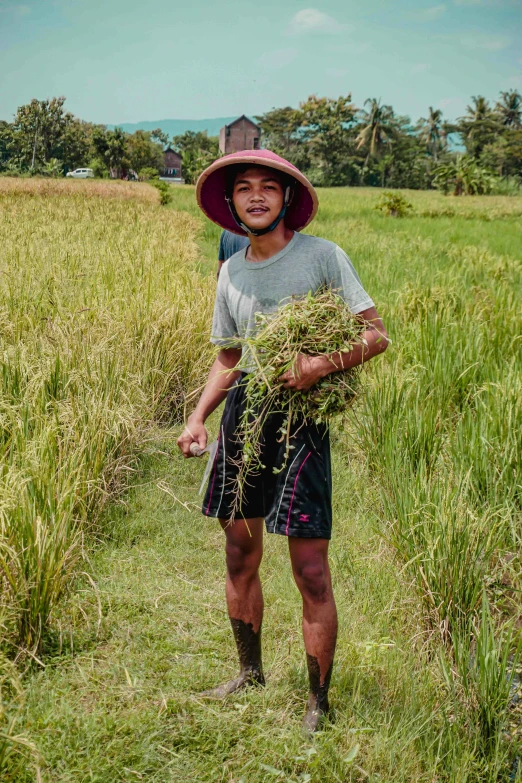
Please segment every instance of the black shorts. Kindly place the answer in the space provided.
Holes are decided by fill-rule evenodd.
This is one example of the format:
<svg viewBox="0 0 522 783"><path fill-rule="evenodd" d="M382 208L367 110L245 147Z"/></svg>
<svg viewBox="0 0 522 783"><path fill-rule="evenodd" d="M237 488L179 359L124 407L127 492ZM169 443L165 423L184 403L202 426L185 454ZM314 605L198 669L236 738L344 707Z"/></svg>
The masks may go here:
<svg viewBox="0 0 522 783"><path fill-rule="evenodd" d="M267 532L296 537L330 539L332 526L332 487L329 433L326 425L304 424L295 427L290 440L292 448L286 465L280 473L273 472L284 463L285 442L278 442L281 436L279 430L283 422L283 413L274 413L269 416L263 429L262 462L265 467L260 472L249 475L243 493L241 509L236 518L264 517ZM237 464L242 448L236 433L245 404L245 386L241 377L228 393L220 427L218 445L210 475L202 510L206 516L227 519L231 517L233 505L233 486L238 469Z"/></svg>

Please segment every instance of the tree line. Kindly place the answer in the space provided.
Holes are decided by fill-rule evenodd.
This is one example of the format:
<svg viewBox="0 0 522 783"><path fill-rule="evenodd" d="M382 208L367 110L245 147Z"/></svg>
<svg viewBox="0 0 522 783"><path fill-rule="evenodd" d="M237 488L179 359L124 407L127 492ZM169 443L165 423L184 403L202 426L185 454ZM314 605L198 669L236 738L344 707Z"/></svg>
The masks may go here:
<svg viewBox="0 0 522 783"><path fill-rule="evenodd" d="M296 109L290 107L275 109L256 118L262 130L264 145L284 156L304 171L316 185L335 186L373 186L420 189L435 187L458 193L486 192L510 183L517 189L522 181L522 96L517 90L502 91L494 105L482 96L474 96L462 117L455 121L444 120L442 111L430 106L426 116L413 125L408 117L396 114L392 107L374 98L366 100L362 108L355 107L349 94L336 100L311 96Z"/></svg>
<svg viewBox="0 0 522 783"><path fill-rule="evenodd" d="M263 145L284 156L306 173L316 186L372 186L421 189L435 187L457 194L517 190L522 182L522 95L516 90L501 92L494 104L482 96L473 96L463 116L454 121L446 121L441 110L430 107L426 115L413 125L409 117L396 114L392 107L376 99L368 99L362 107L354 106L350 94L334 99L312 96L295 108L290 107L276 108L255 118L262 130ZM199 174L219 153L217 138L190 131L169 139L159 128L152 131L137 130L133 134L80 120L64 108L65 97L35 100L18 108L12 123L0 121L0 171L9 174L40 174L57 177L79 166L90 166L97 176L123 176L134 171L142 178L156 177L163 167L163 152L167 143L182 155L184 181L194 182Z"/></svg>
<svg viewBox="0 0 522 783"><path fill-rule="evenodd" d="M138 130L130 134L117 127L113 131L102 125L84 121L65 110L65 97L57 97L41 101L36 99L18 108L12 122L0 121L0 172L13 175L30 174L60 176L78 167L90 167L98 177L123 177L130 172L141 174L142 178L149 178L160 173L163 168L163 152L170 138L160 128L150 131ZM194 168L203 167L201 161L202 154L211 159L218 156L218 139L210 139L204 134L189 133L170 139L170 145L182 154L189 178L194 175Z"/></svg>

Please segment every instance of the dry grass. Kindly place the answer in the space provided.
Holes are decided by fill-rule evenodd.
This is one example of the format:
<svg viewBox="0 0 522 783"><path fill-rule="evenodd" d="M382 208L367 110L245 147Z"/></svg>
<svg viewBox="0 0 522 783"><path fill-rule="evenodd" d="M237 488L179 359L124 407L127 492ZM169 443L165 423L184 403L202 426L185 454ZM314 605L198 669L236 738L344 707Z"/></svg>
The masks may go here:
<svg viewBox="0 0 522 783"><path fill-rule="evenodd" d="M211 356L207 333L214 285L195 274L197 222L187 214L168 211L140 199L150 191L126 184L3 180L8 189L0 197L0 234L3 252L0 262L0 574L5 638L21 651L36 651L45 633L48 619L80 562L82 535L95 528L101 509L125 484L153 419L172 420L180 417L186 393L202 382ZM77 192L100 184L105 194L119 194L116 199L79 197Z"/></svg>
<svg viewBox="0 0 522 783"><path fill-rule="evenodd" d="M8 196L25 195L43 197L60 196L74 196L83 198L130 200L152 205L159 204L159 192L148 184L113 180L82 180L70 178L65 179L41 178L22 178L0 177L0 196Z"/></svg>

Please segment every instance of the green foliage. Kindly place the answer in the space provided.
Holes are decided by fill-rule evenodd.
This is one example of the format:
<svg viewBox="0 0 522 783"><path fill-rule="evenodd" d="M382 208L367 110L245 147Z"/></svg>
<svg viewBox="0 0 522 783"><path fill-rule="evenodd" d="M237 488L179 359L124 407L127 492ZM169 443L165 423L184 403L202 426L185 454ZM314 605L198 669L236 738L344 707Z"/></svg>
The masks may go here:
<svg viewBox="0 0 522 783"><path fill-rule="evenodd" d="M41 172L44 176L54 177L58 177L63 175L62 166L61 162L57 158L52 158L42 167Z"/></svg>
<svg viewBox="0 0 522 783"><path fill-rule="evenodd" d="M374 98L366 100L362 109L353 105L350 94L335 99L312 95L297 108L287 107L276 108L256 118L262 130L264 146L284 156L306 173L316 186L372 186L419 189L434 187L435 169L439 166L457 166L459 157L452 152L448 140L449 134L459 134L470 157L485 171L495 172L500 178L510 177L522 182L522 98L518 90L503 91L494 107L482 96L474 96L464 116L452 123L444 119L440 109L429 107L428 116L411 125L409 118L397 115L392 107ZM169 141L161 129L125 134L120 128L110 132L103 126L83 122L64 110L64 97L44 101L34 100L18 109L13 123L0 121L0 171L44 173L50 159L59 160L64 172L86 164L88 160L99 159L98 176L104 176L105 171L118 178L145 168L153 168L160 172L163 166L163 147ZM189 131L172 139L173 146L182 156L185 182L194 183L203 169L219 155L218 139L208 137L205 133ZM505 192L493 181L490 185L479 185L479 192Z"/></svg>
<svg viewBox="0 0 522 783"><path fill-rule="evenodd" d="M100 178L108 178L110 173L108 168L105 162L101 157L95 157L88 162L88 167L92 169L95 177Z"/></svg>
<svg viewBox="0 0 522 783"><path fill-rule="evenodd" d="M503 126L518 129L522 129L522 96L517 90L501 91L500 98L495 107L495 112L499 120Z"/></svg>
<svg viewBox="0 0 522 783"><path fill-rule="evenodd" d="M516 177L507 176L502 178L497 178L492 187L491 193L496 195L515 196L522 196L522 180Z"/></svg>
<svg viewBox="0 0 522 783"><path fill-rule="evenodd" d="M160 172L163 166L163 145L152 139L152 133L140 130L136 130L134 134L127 136L126 152L126 156L129 166L133 171L138 172L145 168L151 169L155 170L156 176Z"/></svg>
<svg viewBox="0 0 522 783"><path fill-rule="evenodd" d="M25 765L30 760L34 760L38 758L34 744L22 733L18 730L20 715L24 702L24 695L18 674L13 664L0 653L0 772L3 780L7 768L15 757L22 758Z"/></svg>
<svg viewBox="0 0 522 783"><path fill-rule="evenodd" d="M484 147L496 134L500 129L500 124L496 114L492 109L488 101L482 96L473 96L472 100L472 104L467 106L467 113L459 119L458 128L466 146L466 151L474 158L478 158Z"/></svg>
<svg viewBox="0 0 522 783"><path fill-rule="evenodd" d="M139 170L138 173L140 181L149 181L158 177L158 172L156 168L150 167L144 167Z"/></svg>
<svg viewBox="0 0 522 783"><path fill-rule="evenodd" d="M441 110L430 107L428 118L421 118L413 128L408 118L396 115L392 107L374 99L368 99L361 110L352 105L350 95L335 100L312 96L297 109L287 107L273 110L257 118L262 129L265 146L283 155L306 172L315 185L368 185L386 187L430 188L433 184L434 170L441 160L444 166L457 165L458 157L449 151L448 136L452 133L459 133L463 140L471 160L480 161L481 168L498 170L500 176L508 175L522 178L522 132L520 124L521 98L517 90L502 94L494 110L482 96L475 97L466 114L455 123L444 121Z"/></svg>
<svg viewBox="0 0 522 783"><path fill-rule="evenodd" d="M492 615L487 595L482 592L481 607L475 619L455 637L452 651L454 662L452 666L445 656L441 657L442 668L456 707L459 711L459 694L465 700L472 728L476 731L481 754L488 760L497 760L506 755L502 751L509 736L507 732L513 700L515 677L520 668L521 654L521 638L511 622L498 628Z"/></svg>
<svg viewBox="0 0 522 783"><path fill-rule="evenodd" d="M160 197L160 204L164 206L168 205L172 199L172 191L168 183L164 181L157 179L151 179L150 184L154 186L159 191Z"/></svg>
<svg viewBox="0 0 522 783"><path fill-rule="evenodd" d="M436 163L438 155L444 147L444 137L442 117L443 112L439 109L434 109L430 105L428 118L420 118L417 127L420 141L424 144Z"/></svg>
<svg viewBox="0 0 522 783"><path fill-rule="evenodd" d="M168 143L168 135L161 130L161 128L157 128L157 129L150 131L150 138L154 141L160 143L164 148Z"/></svg>
<svg viewBox="0 0 522 783"><path fill-rule="evenodd" d="M356 139L357 149L362 149L367 152L365 164L367 164L370 157L380 157L385 149L390 146L398 131L396 118L391 106L381 104L376 98L364 101L370 108L362 110L360 115L361 127Z"/></svg>
<svg viewBox="0 0 522 783"><path fill-rule="evenodd" d="M265 146L284 157L300 169L309 171L311 165L308 147L301 129L302 123L302 117L301 110L288 107L274 109L255 118L262 130L263 142Z"/></svg>
<svg viewBox="0 0 522 783"><path fill-rule="evenodd" d="M214 160L219 156L219 142L217 137L209 137L206 132L200 132L186 131L184 134L173 137L172 142L172 148L182 155L182 165L183 177L186 183L194 184L202 171Z"/></svg>
<svg viewBox="0 0 522 783"><path fill-rule="evenodd" d="M9 158L23 169L45 170L45 166L53 159L59 160L64 167L71 168L85 164L85 159L89 153L89 125L80 121L64 109L65 98L61 97L40 101L33 99L29 104L19 107L10 129L10 138L8 145Z"/></svg>
<svg viewBox="0 0 522 783"><path fill-rule="evenodd" d="M351 95L340 97L336 100L314 96L310 96L307 101L301 103L299 112L301 137L306 146L310 159L314 163L317 173L314 178L317 183L326 186L344 185L349 174L350 164L347 169L346 151L350 144L351 128L354 124L356 110L351 100Z"/></svg>
<svg viewBox="0 0 522 783"><path fill-rule="evenodd" d="M126 135L121 128L116 128L112 131L107 131L102 127L98 127L93 130L92 140L94 149L98 158L101 159L111 174L111 176L120 177L122 173L123 168L127 163L127 144Z"/></svg>
<svg viewBox="0 0 522 783"><path fill-rule="evenodd" d="M386 192L381 197L379 201L373 208L388 216L395 217L404 217L413 210L413 205L400 193Z"/></svg>
<svg viewBox="0 0 522 783"><path fill-rule="evenodd" d="M491 172L481 166L469 155L458 155L456 159L439 165L434 172L434 186L446 194L452 192L454 196L469 195L483 195L491 192L495 185L495 179Z"/></svg>

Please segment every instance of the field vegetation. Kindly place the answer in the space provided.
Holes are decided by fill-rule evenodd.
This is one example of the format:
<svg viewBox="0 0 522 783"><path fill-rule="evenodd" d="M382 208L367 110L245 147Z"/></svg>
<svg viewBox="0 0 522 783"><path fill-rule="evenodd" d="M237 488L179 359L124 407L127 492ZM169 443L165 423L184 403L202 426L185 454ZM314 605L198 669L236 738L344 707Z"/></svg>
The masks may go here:
<svg viewBox="0 0 522 783"><path fill-rule="evenodd" d="M72 182L47 191L39 182L2 179L0 185L2 391L1 558L4 662L0 678L0 765L9 782L222 781L228 783L351 781L474 783L522 780L520 702L522 399L521 345L522 198L449 196L404 190L410 207L401 218L377 210L377 190L322 189L320 213L309 230L338 243L349 253L383 317L394 344L365 371L365 393L333 431L335 497L332 569L342 625L332 687L335 720L310 744L302 739L299 723L306 694L305 660L300 637L300 605L282 538L269 537L263 569L267 609L264 635L268 688L215 704L196 695L235 670L235 655L224 608L222 533L199 513L197 492L203 467L198 460L183 461L174 447L186 396L200 384L212 356L207 346L219 231L197 214L192 187L174 187L171 206L160 207L157 190L143 186ZM6 657L17 660L18 675Z"/></svg>
<svg viewBox="0 0 522 783"><path fill-rule="evenodd" d="M85 569L85 539L104 534L100 512L127 484L152 422L180 419L185 390L204 378L206 344L200 341L212 295L211 288L190 270L196 254L194 220L185 213L161 213L155 189L121 183L57 182L1 179L0 186L0 233L2 237L0 289L1 391L0 562L2 649L20 662L37 659L51 641L49 618L76 573Z"/></svg>
<svg viewBox="0 0 522 783"><path fill-rule="evenodd" d="M299 167L316 186L374 186L417 189L436 188L446 193L472 195L490 193L520 195L522 179L522 96L518 90L501 91L494 102L481 95L472 97L463 116L453 119L443 116L442 110L427 106L426 116L415 120L397 113L392 106L370 97L360 107L353 104L351 93L334 98L311 95L296 107L278 107L255 118L263 136L263 146L280 154ZM188 131L171 139L159 128L152 131L137 130L132 134L83 121L66 111L64 97L33 101L19 107L11 123L0 121L0 171L12 176L42 175L57 178L75 167L89 165L99 177L138 177L148 180L164 171L164 148L168 143L182 158L182 178L193 185L199 175L219 154L218 137L208 137L206 132Z"/></svg>

